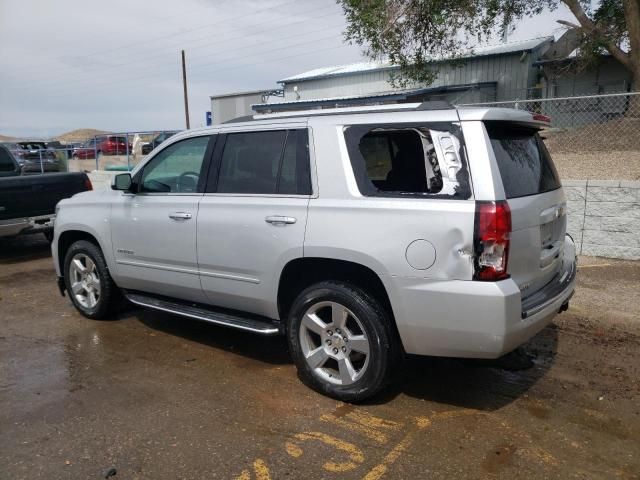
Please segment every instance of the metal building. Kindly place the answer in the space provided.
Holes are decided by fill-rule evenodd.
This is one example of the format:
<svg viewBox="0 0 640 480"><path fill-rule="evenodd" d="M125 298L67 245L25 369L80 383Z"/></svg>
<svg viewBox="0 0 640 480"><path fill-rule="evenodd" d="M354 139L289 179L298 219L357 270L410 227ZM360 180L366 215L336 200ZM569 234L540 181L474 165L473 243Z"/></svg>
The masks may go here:
<svg viewBox="0 0 640 480"><path fill-rule="evenodd" d="M237 117L248 115L254 113L251 105L264 103L272 97L282 96L282 90L264 89L250 91L238 92L216 95L210 97L211 104L212 124L218 124Z"/></svg>
<svg viewBox="0 0 640 480"><path fill-rule="evenodd" d="M320 68L286 78L279 82L284 90L284 101L276 104L267 102L253 107L258 112L290 110L304 108L317 108L366 103L388 103L433 100L444 100L454 103L466 103L489 102L518 98L527 98L540 87L540 70L535 64L553 43L554 37L542 37L529 40L475 48L456 60L444 59L435 62L432 67L436 75L435 81L428 86L416 84L404 90L393 89L390 83L391 76L400 68L386 63L366 62L348 65Z"/></svg>
<svg viewBox="0 0 640 480"><path fill-rule="evenodd" d="M328 108L352 105L418 102L432 100L443 100L453 104L469 104L627 91L630 85L630 74L611 57L604 56L599 64L582 70L570 72L578 38L570 31L556 40L551 36L476 48L455 59L444 58L433 63L431 67L436 75L435 81L429 85L414 84L404 89L393 89L390 79L400 68L387 63L369 62L319 68L279 80L280 89L236 93L211 97L213 123L220 123L235 117L259 113L316 108Z"/></svg>

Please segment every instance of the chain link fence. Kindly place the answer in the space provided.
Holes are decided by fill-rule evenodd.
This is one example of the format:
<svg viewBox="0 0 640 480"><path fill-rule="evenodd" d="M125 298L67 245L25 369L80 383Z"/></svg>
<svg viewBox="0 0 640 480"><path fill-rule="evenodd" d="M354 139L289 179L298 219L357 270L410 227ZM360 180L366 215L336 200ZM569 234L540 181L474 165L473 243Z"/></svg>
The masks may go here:
<svg viewBox="0 0 640 480"><path fill-rule="evenodd" d="M73 148L69 163L69 171L91 171L95 170L108 171L128 171L132 169L147 155L163 142L179 131L173 130L163 130L159 131L149 131L112 133L97 135Z"/></svg>
<svg viewBox="0 0 640 480"><path fill-rule="evenodd" d="M563 179L640 180L640 92L623 93L554 98L547 98L468 104L464 106L500 107L513 108L548 116L551 120L551 126L543 131L543 137Z"/></svg>
<svg viewBox="0 0 640 480"><path fill-rule="evenodd" d="M521 100L469 104L465 106L479 106L513 108L539 114L543 114L551 118L551 128L545 133L554 151L583 151L640 150L640 92L627 93Z"/></svg>

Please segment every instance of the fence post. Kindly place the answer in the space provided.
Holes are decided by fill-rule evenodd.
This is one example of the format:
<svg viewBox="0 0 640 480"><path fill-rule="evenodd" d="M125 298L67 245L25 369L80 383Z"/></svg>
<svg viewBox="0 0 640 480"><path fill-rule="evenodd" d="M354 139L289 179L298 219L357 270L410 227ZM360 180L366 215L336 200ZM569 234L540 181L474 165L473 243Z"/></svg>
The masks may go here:
<svg viewBox="0 0 640 480"><path fill-rule="evenodd" d="M97 136L95 136L94 139L94 155L96 166L96 170L99 170L99 164L97 146Z"/></svg>
<svg viewBox="0 0 640 480"><path fill-rule="evenodd" d="M127 162L127 170L130 171L130 162L129 139L129 135L127 131L126 135L125 140L126 138L126 144Z"/></svg>

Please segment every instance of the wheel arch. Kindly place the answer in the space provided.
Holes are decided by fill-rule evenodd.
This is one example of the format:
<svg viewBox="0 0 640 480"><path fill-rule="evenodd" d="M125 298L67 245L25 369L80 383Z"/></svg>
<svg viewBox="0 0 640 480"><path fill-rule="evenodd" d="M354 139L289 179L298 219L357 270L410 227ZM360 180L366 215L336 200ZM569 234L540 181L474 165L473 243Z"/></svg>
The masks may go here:
<svg viewBox="0 0 640 480"><path fill-rule="evenodd" d="M64 272L64 260L67 252L73 243L82 240L88 241L94 244L100 248L104 255L104 249L95 235L83 230L67 230L59 234L57 241L57 259L60 272Z"/></svg>
<svg viewBox="0 0 640 480"><path fill-rule="evenodd" d="M395 317L387 288L378 274L370 267L359 263L340 259L321 257L301 257L289 261L283 268L278 284L277 305L280 318L285 324L290 309L295 299L303 290L316 283L329 280L343 281L363 289L377 298L388 313L396 330Z"/></svg>

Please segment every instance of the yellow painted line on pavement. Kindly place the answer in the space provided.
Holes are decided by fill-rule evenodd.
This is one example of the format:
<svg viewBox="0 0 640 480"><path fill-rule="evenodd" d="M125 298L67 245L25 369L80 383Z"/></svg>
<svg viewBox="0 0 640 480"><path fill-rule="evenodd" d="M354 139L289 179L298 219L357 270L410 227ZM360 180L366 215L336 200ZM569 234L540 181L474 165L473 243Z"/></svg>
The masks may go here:
<svg viewBox="0 0 640 480"><path fill-rule="evenodd" d="M334 414L325 414L320 417L321 421L332 423L349 431L355 431L372 440L382 444L387 443L389 439L387 433L383 430L400 430L402 426L400 423L380 418L361 411L354 411L342 416L338 416Z"/></svg>
<svg viewBox="0 0 640 480"><path fill-rule="evenodd" d="M328 461L324 463L323 468L328 471L333 472L343 472L353 470L363 463L365 458L361 449L354 444L320 432L302 432L294 435L294 439L300 442L315 440L342 451L347 454L349 461L341 462ZM303 451L297 442L286 442L285 447L288 454L294 457L298 457L302 455Z"/></svg>
<svg viewBox="0 0 640 480"><path fill-rule="evenodd" d="M429 427L431 425L431 421L425 417L418 417L416 420L416 428L405 436L384 458L382 462L373 467L363 478L363 480L380 480L388 470L409 447L413 441L416 434L419 431Z"/></svg>
<svg viewBox="0 0 640 480"><path fill-rule="evenodd" d="M253 464L254 471L256 480L271 480L270 472L265 462L261 459L256 459ZM251 472L245 468L240 475L236 477L236 480L252 480Z"/></svg>

